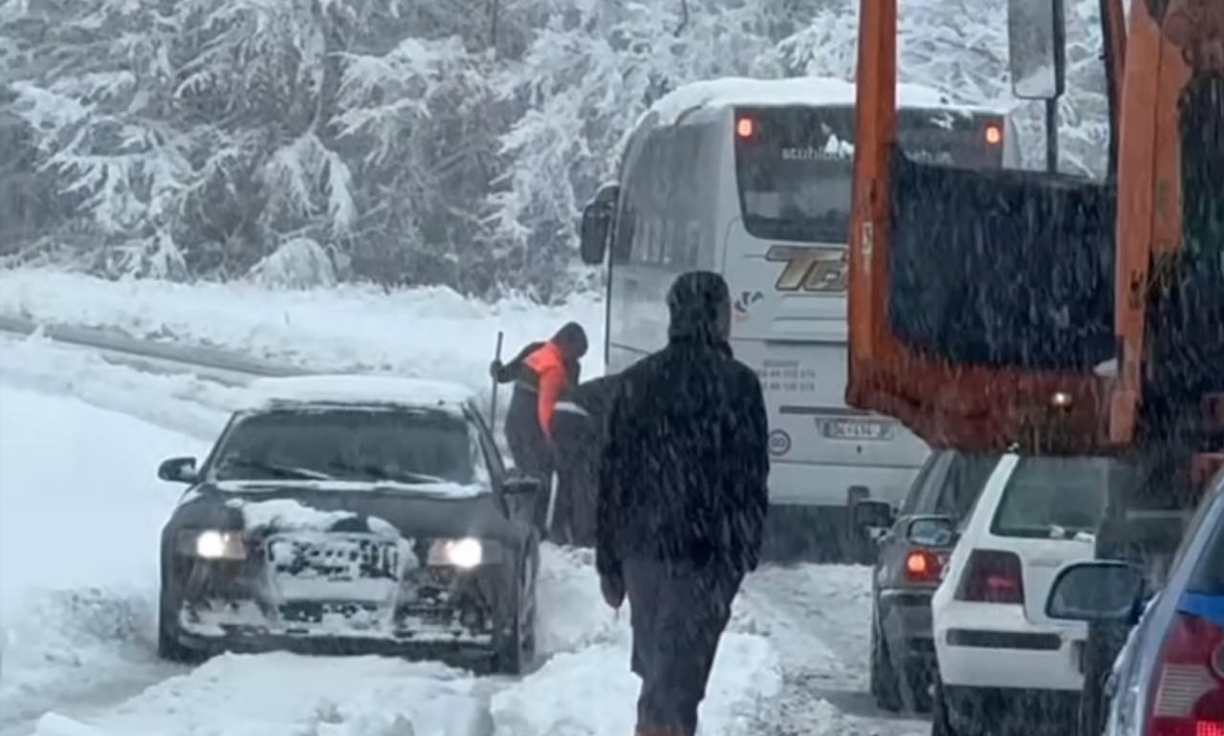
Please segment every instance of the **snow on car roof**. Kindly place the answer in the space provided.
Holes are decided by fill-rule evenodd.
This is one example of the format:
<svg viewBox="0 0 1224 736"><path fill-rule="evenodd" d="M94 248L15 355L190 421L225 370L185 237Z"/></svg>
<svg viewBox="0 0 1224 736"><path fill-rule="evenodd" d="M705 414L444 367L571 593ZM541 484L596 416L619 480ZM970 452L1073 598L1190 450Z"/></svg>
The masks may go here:
<svg viewBox="0 0 1224 736"><path fill-rule="evenodd" d="M739 105L767 106L802 105L854 105L856 96L855 84L838 78L822 77L799 77L780 79L759 79L739 77L727 77L695 82L681 86L657 100L646 114L658 113L660 125L672 125L686 111L700 107L717 107ZM954 102L950 96L940 90L922 85L897 83L897 105L904 108L940 107L970 112L1002 112L995 108Z"/></svg>
<svg viewBox="0 0 1224 736"><path fill-rule="evenodd" d="M277 403L372 405L415 407L434 407L459 412L474 396L473 392L460 384L444 381L387 376L337 374L255 379L246 387L247 409L261 409Z"/></svg>

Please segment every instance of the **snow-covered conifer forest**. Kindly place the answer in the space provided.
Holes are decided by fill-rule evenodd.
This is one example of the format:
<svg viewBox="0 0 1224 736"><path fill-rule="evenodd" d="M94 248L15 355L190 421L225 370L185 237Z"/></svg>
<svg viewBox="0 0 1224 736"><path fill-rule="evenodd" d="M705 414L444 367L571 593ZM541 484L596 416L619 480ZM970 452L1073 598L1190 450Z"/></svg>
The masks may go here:
<svg viewBox="0 0 1224 736"><path fill-rule="evenodd" d="M720 75L854 77L857 0L0 0L0 264L53 263L108 276L137 275L186 280L252 278L286 287L366 280L388 285L440 284L484 298L516 290L553 303L599 278L576 267L576 229L580 205L613 170L619 141L652 100L684 82ZM901 0L902 75L968 102L1009 98L1004 0ZM1097 0L1068 2L1070 93L1062 102L1064 169L1099 173L1105 161L1105 96L1095 19ZM1041 166L1040 104L1022 112L1030 165Z"/></svg>

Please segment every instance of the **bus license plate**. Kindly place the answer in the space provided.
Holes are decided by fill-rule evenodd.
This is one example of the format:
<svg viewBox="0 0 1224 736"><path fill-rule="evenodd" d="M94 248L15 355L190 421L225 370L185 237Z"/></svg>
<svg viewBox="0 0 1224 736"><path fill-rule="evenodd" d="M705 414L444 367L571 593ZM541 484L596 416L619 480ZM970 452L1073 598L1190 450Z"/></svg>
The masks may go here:
<svg viewBox="0 0 1224 736"><path fill-rule="evenodd" d="M862 440L887 440L891 434L891 426L889 422L874 420L822 420L823 434L828 438L835 439Z"/></svg>

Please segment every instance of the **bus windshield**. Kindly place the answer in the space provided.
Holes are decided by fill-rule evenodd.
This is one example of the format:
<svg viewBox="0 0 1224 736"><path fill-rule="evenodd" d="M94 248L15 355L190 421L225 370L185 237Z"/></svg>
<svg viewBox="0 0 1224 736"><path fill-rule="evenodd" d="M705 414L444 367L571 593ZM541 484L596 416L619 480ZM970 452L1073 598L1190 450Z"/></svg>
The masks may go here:
<svg viewBox="0 0 1224 736"><path fill-rule="evenodd" d="M795 107L741 108L735 109L736 173L742 215L746 231L756 238L844 244L848 228L852 181L854 112L852 107ZM999 167L1002 161L1002 120L999 115L983 121L982 116L951 111L906 109L898 115L900 145L909 157L939 164L972 167ZM986 126L993 126L994 134L987 134Z"/></svg>

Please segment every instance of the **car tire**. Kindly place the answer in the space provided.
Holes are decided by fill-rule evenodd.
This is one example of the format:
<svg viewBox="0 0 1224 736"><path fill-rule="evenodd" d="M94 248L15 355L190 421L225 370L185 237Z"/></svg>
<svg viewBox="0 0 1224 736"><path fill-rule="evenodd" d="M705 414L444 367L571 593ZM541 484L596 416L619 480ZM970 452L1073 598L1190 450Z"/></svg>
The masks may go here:
<svg viewBox="0 0 1224 736"><path fill-rule="evenodd" d="M934 679L934 693L932 699L932 717L931 736L958 736L951 723L947 700L940 679L937 675Z"/></svg>
<svg viewBox="0 0 1224 736"><path fill-rule="evenodd" d="M520 579L514 596L515 610L512 623L512 632L498 643L493 662L494 671L501 674L514 675L524 674L534 662L536 639L535 625L536 611L535 588L536 571L538 567L538 548L533 548L532 552L527 556L521 568Z"/></svg>
<svg viewBox="0 0 1224 736"><path fill-rule="evenodd" d="M159 606L157 652L158 657L167 661L181 663L190 662L196 658L196 654L190 649L182 644L179 639L179 628L175 620L176 618L164 599Z"/></svg>
<svg viewBox="0 0 1224 736"><path fill-rule="evenodd" d="M890 659L886 643L873 616L870 643L871 648L869 680L871 693L876 704L880 709L891 712L899 712L902 707L900 687L901 683Z"/></svg>

